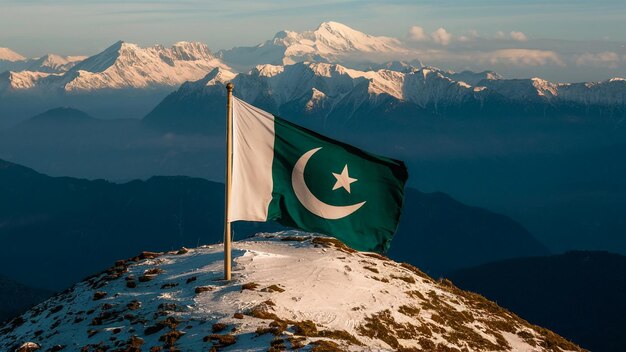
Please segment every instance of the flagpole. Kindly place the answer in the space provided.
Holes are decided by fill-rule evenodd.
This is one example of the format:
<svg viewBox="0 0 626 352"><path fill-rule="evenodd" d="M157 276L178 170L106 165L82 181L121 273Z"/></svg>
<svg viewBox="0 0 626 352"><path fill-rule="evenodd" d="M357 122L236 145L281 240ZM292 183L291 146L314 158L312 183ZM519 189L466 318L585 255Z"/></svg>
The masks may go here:
<svg viewBox="0 0 626 352"><path fill-rule="evenodd" d="M232 93L234 86L231 82L226 85L227 93L227 103L226 110L227 108L226 137L227 146L226 151L226 169L225 192L224 242L224 280L231 280L231 224L228 219L229 199L231 189L232 167Z"/></svg>

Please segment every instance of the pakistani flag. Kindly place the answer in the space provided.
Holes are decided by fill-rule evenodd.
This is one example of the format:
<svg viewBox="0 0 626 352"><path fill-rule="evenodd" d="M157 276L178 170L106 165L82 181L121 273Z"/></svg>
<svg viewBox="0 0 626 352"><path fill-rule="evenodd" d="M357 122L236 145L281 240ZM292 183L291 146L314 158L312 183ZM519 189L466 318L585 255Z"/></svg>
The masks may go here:
<svg viewBox="0 0 626 352"><path fill-rule="evenodd" d="M261 110L233 97L233 136L232 181L227 221L262 221L275 220L283 225L334 236L356 250L385 252L389 247L392 237L397 227L403 202L403 191L408 175L405 165L400 161L372 155L354 147L323 136Z"/></svg>

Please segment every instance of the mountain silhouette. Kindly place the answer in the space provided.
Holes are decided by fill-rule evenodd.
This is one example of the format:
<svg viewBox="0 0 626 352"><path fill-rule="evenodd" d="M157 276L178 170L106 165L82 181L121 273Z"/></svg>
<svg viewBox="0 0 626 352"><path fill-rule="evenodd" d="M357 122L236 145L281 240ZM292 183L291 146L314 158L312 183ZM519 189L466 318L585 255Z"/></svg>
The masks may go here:
<svg viewBox="0 0 626 352"><path fill-rule="evenodd" d="M548 328L593 351L624 351L623 333L626 329L626 300L626 256L600 251L572 251L564 254L542 257L510 259L461 270L450 275L450 279L460 288L479 293L535 324Z"/></svg>
<svg viewBox="0 0 626 352"><path fill-rule="evenodd" d="M94 271L101 270L114 260L131 256L140 251L160 251L220 242L223 225L223 184L187 177L156 177L119 184L101 180L89 180L66 177L50 177L28 168L0 160L0 268L11 268L10 276L26 283L53 289L61 289ZM400 227L394 238L389 255L422 267L431 274L438 275L444 272L504 258L546 254L546 249L518 224L508 218L487 211L466 206L442 194L431 195L408 189L404 211ZM242 223L235 223L235 237L240 238L252 235L260 231L277 230L279 226L272 223ZM447 223L441 219L460 222L456 225Z"/></svg>
<svg viewBox="0 0 626 352"><path fill-rule="evenodd" d="M21 314L32 306L46 299L52 295L51 291L26 286L4 276L0 276L0 322Z"/></svg>
<svg viewBox="0 0 626 352"><path fill-rule="evenodd" d="M495 260L535 255L547 255L550 251L529 233L523 226L506 216L494 213L485 209L466 205L441 192L424 193L414 189L407 188L404 209L396 237L389 252L389 256L399 261L405 261L422 268L434 276L443 275L455 269L469 267Z"/></svg>

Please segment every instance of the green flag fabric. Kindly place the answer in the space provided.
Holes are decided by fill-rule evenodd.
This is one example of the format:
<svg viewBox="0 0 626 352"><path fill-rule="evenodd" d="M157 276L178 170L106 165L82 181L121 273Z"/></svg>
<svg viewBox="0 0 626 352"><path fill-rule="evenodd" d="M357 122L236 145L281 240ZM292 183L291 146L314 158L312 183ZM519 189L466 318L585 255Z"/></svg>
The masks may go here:
<svg viewBox="0 0 626 352"><path fill-rule="evenodd" d="M228 210L228 220L266 221L274 220L283 225L334 236L355 250L385 252L389 247L401 214L404 186L408 177L405 165L400 161L373 155L357 148L321 135L261 110L234 97L233 106L233 161L230 206Z"/></svg>

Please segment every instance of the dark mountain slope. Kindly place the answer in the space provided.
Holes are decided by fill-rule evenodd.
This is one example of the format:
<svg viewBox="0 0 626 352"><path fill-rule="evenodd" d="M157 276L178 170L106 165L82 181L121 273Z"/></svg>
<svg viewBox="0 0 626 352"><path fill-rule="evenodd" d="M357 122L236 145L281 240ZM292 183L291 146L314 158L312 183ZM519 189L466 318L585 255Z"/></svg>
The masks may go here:
<svg viewBox="0 0 626 352"><path fill-rule="evenodd" d="M105 267L113 260L133 255L142 250L162 250L215 242L221 239L209 236L222 226L223 185L202 180L184 177L155 177L145 181L135 181L124 184L116 184L101 180L90 181L65 177L53 178L11 163L0 161L0 266L9 276L55 289L60 289L94 271Z"/></svg>
<svg viewBox="0 0 626 352"><path fill-rule="evenodd" d="M52 295L51 291L29 287L2 276L0 276L0 322L7 320L24 312L32 306L48 298Z"/></svg>
<svg viewBox="0 0 626 352"><path fill-rule="evenodd" d="M542 325L572 340L578 344L593 351L623 351L626 325L626 257L606 252L577 251L548 257L520 258L487 264L473 268L461 270L451 275L451 280L462 289L478 292L533 323Z"/></svg>
<svg viewBox="0 0 626 352"><path fill-rule="evenodd" d="M494 213L488 210L463 204L441 192L425 193L408 188L403 213L396 238L392 244L389 255L396 260L409 262L428 271L432 275L441 275L455 269L469 267L495 260L524 256L545 255L549 253L548 249L533 237L523 226L506 216Z"/></svg>
<svg viewBox="0 0 626 352"><path fill-rule="evenodd" d="M153 177L148 180L117 184L101 180L92 181L65 177L49 177L19 165L0 161L0 271L28 283L36 283L54 289L61 289L91 272L104 268L116 259L130 257L143 250L160 251L219 242L223 223L223 185L196 178L180 177ZM430 273L438 275L447 271L505 258L547 254L546 249L518 224L508 218L484 210L466 206L441 193L427 194L407 188L406 204L400 227L393 241L390 256L420 266ZM235 237L242 238L260 231L276 230L275 224L235 223ZM28 255L24 255L24 248L28 248Z"/></svg>

